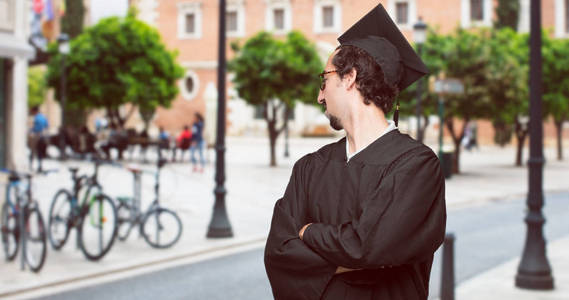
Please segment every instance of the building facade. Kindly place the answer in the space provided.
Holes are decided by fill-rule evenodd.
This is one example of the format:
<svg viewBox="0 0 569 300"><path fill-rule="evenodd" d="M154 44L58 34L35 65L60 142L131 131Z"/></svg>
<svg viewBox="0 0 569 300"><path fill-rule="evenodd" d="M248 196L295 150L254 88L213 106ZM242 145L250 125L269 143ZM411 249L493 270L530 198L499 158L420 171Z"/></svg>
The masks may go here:
<svg viewBox="0 0 569 300"><path fill-rule="evenodd" d="M27 83L28 61L34 58L35 53L33 48L28 44L29 30L29 2L18 0L0 0L0 168L8 167L22 170L27 168L26 144L27 128Z"/></svg>
<svg viewBox="0 0 569 300"><path fill-rule="evenodd" d="M492 25L496 0L289 0L227 0L226 20L228 44L236 40L244 41L261 30L271 31L279 37L291 30L300 30L315 44L323 61L338 46L337 37L369 10L379 3L383 4L408 39L413 42L413 25L421 18L425 23L443 33L449 33L457 27L468 28ZM184 79L180 81L180 94L170 109L159 109L154 123L173 131L179 130L183 125L192 121L193 112L199 111L214 118L215 114L207 113L208 102L216 99L217 38L218 34L218 1L192 0L131 0L131 4L139 8L141 18L159 30L168 48L179 51L178 61L186 70ZM257 110L240 99L228 79L228 134L264 133L265 124ZM557 37L569 37L569 0L542 0L543 27L553 29ZM317 108L305 105L297 105L291 125L293 134L309 134L327 130L327 121ZM520 0L520 13L519 30L529 31L529 0ZM230 60L234 55L228 45L227 56Z"/></svg>

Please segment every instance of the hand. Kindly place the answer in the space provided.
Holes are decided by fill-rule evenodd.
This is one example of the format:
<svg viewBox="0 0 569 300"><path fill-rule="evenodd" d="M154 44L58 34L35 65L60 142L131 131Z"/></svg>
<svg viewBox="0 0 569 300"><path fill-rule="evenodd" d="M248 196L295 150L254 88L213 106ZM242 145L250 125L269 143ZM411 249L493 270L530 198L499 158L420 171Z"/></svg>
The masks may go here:
<svg viewBox="0 0 569 300"><path fill-rule="evenodd" d="M335 274L340 274L342 273L354 271L360 270L362 269L351 269L340 266L338 266L336 270Z"/></svg>
<svg viewBox="0 0 569 300"><path fill-rule="evenodd" d="M303 236L305 231L308 227L308 226L312 224L313 223L309 223L305 225L304 225L299 232L299 236L301 240L303 240Z"/></svg>

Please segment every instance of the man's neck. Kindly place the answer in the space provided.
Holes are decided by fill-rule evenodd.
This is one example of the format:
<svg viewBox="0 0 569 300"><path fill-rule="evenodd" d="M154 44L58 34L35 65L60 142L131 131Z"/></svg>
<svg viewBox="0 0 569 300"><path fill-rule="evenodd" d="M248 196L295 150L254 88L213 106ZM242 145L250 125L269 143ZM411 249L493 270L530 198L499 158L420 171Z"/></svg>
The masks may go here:
<svg viewBox="0 0 569 300"><path fill-rule="evenodd" d="M382 111L378 108L374 106L373 108L368 106L358 110L356 114L354 114L344 127L346 134L350 154L354 153L364 148L379 138L385 131L388 127L388 124Z"/></svg>

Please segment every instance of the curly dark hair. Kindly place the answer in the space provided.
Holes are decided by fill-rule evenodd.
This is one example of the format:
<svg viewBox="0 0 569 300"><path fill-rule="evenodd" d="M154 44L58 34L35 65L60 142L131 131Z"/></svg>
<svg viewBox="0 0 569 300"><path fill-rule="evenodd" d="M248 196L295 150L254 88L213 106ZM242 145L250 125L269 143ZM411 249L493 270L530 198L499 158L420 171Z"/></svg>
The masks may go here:
<svg viewBox="0 0 569 300"><path fill-rule="evenodd" d="M336 68L338 74L341 79L353 69L354 67L357 73L356 80L356 85L358 90L362 95L364 99L364 103L368 105L372 103L382 110L386 114L391 111L395 99L399 92L399 88L395 85L390 85L385 81L383 71L379 64L377 64L373 58L363 50L357 47L349 45L341 45L336 49L340 49L334 57L332 63Z"/></svg>

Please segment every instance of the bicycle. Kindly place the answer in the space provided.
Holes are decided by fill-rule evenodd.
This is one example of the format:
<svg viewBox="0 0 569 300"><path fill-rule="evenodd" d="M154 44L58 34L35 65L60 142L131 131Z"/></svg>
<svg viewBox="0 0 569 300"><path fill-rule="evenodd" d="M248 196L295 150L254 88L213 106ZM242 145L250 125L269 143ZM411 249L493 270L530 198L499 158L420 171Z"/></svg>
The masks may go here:
<svg viewBox="0 0 569 300"><path fill-rule="evenodd" d="M71 229L77 229L77 238L76 243L88 260L97 261L107 254L114 242L117 232L117 210L112 198L102 192L102 188L98 181L98 169L103 162L96 159L94 173L90 176L77 176L78 168L69 168L73 183L73 190L61 189L55 194L50 207L48 227L48 234L50 243L55 250L60 250L67 242Z"/></svg>
<svg viewBox="0 0 569 300"><path fill-rule="evenodd" d="M47 251L45 227L42 215L38 205L32 195L32 174L3 169L0 171L9 174L9 182L6 188L6 200L2 207L0 214L1 232L1 237L6 260L10 261L14 260L20 247L22 249L21 264L21 270L25 269L26 263L32 271L37 273L41 270L45 262ZM53 171L45 171L40 174L47 174ZM21 179L25 178L27 184Z"/></svg>
<svg viewBox="0 0 569 300"><path fill-rule="evenodd" d="M119 202L118 209L118 240L125 241L128 237L133 227L138 226L139 233L151 247L164 249L168 248L175 244L180 238L182 231L182 224L178 215L174 212L161 206L159 202L160 174L161 169L166 163L166 159L159 159L156 172L151 172L155 177L155 184L154 188L155 196L154 200L150 205L146 212L142 213L140 208L141 198L141 177L142 173L147 171L131 167L125 168L133 174L134 180L134 192L133 197L116 197Z"/></svg>

